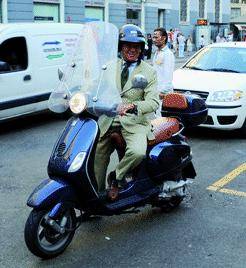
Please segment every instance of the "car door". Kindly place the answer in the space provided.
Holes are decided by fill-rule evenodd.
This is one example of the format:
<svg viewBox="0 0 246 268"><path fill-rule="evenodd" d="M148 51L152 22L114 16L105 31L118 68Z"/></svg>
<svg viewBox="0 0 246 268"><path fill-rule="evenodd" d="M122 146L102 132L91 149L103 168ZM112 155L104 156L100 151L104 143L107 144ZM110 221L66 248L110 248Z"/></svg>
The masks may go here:
<svg viewBox="0 0 246 268"><path fill-rule="evenodd" d="M0 61L5 67L0 70L0 120L35 111L35 104L33 104L32 95L32 70L28 53L28 41L26 35L21 33L17 35L11 35L0 38Z"/></svg>

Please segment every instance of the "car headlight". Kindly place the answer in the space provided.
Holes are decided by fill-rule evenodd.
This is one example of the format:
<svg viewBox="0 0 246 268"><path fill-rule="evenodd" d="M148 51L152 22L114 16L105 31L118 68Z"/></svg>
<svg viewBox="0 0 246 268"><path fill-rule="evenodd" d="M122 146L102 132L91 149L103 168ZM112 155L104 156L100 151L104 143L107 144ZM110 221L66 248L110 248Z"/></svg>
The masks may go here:
<svg viewBox="0 0 246 268"><path fill-rule="evenodd" d="M70 100L69 102L69 106L71 110L74 114L79 114L86 109L87 101L86 102L86 97L83 93L77 92L79 93L74 94Z"/></svg>
<svg viewBox="0 0 246 268"><path fill-rule="evenodd" d="M80 152L75 158L72 163L68 170L69 173L78 171L81 167L83 163L86 156L86 152Z"/></svg>
<svg viewBox="0 0 246 268"><path fill-rule="evenodd" d="M214 92L210 98L209 97L209 101L222 102L229 102L236 101L242 98L243 96L243 91L237 90L228 90L226 91L218 91Z"/></svg>

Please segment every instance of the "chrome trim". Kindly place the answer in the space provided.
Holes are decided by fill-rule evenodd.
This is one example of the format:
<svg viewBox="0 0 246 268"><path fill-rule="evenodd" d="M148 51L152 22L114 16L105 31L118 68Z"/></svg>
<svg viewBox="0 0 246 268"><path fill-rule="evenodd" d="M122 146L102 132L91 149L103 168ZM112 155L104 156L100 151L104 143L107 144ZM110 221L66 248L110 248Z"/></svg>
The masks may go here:
<svg viewBox="0 0 246 268"><path fill-rule="evenodd" d="M172 135L172 137L174 137L182 133L182 132L185 128L183 124L180 122L178 123L181 125L181 129L179 131Z"/></svg>

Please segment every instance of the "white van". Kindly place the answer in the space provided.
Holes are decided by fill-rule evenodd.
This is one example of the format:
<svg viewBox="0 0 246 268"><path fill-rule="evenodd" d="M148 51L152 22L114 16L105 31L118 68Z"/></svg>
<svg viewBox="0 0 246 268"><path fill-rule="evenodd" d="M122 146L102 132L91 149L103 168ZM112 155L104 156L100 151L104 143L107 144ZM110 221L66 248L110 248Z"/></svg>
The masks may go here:
<svg viewBox="0 0 246 268"><path fill-rule="evenodd" d="M16 24L0 24L0 121L27 114L38 112L47 109L47 101L51 92L59 86L58 67L63 71L67 64L71 60L83 26L82 24L40 23L41 24L27 23L22 23ZM82 58L77 57L75 62L76 66L74 75L78 80L81 73L80 63ZM76 78L72 80L76 81Z"/></svg>

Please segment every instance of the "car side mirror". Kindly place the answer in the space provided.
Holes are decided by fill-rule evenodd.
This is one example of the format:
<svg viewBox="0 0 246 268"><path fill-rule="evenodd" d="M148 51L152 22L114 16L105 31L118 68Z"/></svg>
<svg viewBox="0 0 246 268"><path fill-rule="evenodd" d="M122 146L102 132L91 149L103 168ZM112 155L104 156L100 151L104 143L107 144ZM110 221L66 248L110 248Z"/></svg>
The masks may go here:
<svg viewBox="0 0 246 268"><path fill-rule="evenodd" d="M64 75L63 71L59 68L58 69L58 77L60 81L63 79Z"/></svg>
<svg viewBox="0 0 246 268"><path fill-rule="evenodd" d="M0 61L0 73L4 72L8 72L11 71L10 65L6 62L2 61Z"/></svg>
<svg viewBox="0 0 246 268"><path fill-rule="evenodd" d="M145 89L146 88L148 84L148 79L147 81L146 77L141 74L138 74L134 76L132 80L132 86L135 88Z"/></svg>

